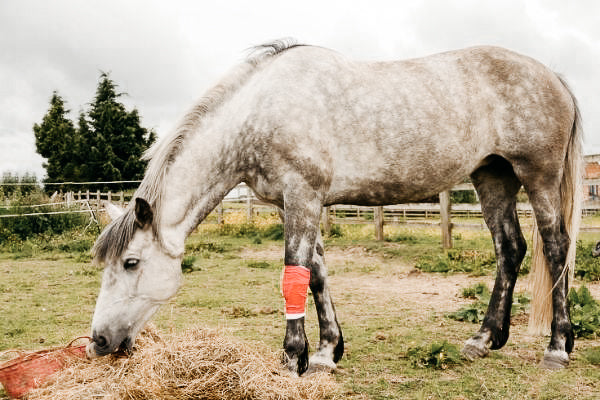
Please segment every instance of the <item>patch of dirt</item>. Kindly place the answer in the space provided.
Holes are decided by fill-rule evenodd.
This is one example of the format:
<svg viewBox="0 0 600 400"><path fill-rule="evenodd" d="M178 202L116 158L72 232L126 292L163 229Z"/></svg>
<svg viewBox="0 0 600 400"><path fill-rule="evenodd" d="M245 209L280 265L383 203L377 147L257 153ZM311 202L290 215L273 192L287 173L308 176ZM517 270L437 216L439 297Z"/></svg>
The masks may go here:
<svg viewBox="0 0 600 400"><path fill-rule="evenodd" d="M279 246L272 245L268 247L259 249L251 247L243 247L239 252L239 256L244 259L255 259L276 261L277 260L283 260L284 254L284 249L283 245Z"/></svg>
<svg viewBox="0 0 600 400"><path fill-rule="evenodd" d="M470 277L464 274L445 275L422 273L417 270L410 270L407 272L395 275L378 272L361 274L355 274L335 275L330 278L330 288L335 299L341 296L351 302L353 297L358 301L367 301L371 304L383 306L396 302L400 308L416 308L422 310L447 312L456 310L465 304L469 304L474 300L458 297L462 288L483 282L489 285L491 278L487 277Z"/></svg>
<svg viewBox="0 0 600 400"><path fill-rule="evenodd" d="M466 274L453 274L447 275L432 273L423 273L412 265L392 258L372 254L362 246L327 248L325 254L326 263L330 272L330 290L336 303L359 301L367 301L375 306L384 306L394 302L401 308L417 307L422 310L446 312L455 311L466 304L470 304L473 300L460 297L461 289L481 282L487 284L491 291L496 276L470 276ZM256 249L251 247L245 247L240 252L240 257L247 259L257 259L275 261L282 261L284 254L283 246L274 245L267 248ZM518 278L515 293L529 291L529 276ZM585 283L594 297L600 300L600 282ZM520 315L512 325L527 325L528 314ZM572 286L578 287L583 283L575 282Z"/></svg>

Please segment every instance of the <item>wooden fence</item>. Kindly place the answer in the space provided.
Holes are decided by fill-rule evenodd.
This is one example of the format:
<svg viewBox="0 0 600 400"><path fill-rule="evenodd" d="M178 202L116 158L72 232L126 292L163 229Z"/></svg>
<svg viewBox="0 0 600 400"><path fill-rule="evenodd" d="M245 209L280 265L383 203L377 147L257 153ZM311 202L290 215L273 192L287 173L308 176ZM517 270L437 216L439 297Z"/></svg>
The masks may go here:
<svg viewBox="0 0 600 400"><path fill-rule="evenodd" d="M482 216L480 204L451 204L450 190L440 194L440 203L426 203L404 204L374 207L347 205L335 205L324 208L322 215L322 222L325 234L330 234L333 224L373 224L375 237L378 241L384 239L383 229L384 225L393 224L410 224L432 226L439 226L441 233L441 240L444 248L452 248L452 227L459 227L473 229L486 229ZM216 216L216 223L221 224L225 222L225 214L245 210L246 221L251 223L255 215L263 213L274 213L278 211L275 207L258 200L247 186L241 184L237 189L236 196L225 198L213 212ZM70 201L84 203L89 208L97 212L103 209L102 201L110 201L124 207L131 199L132 193L118 192L114 193L97 191L93 192L87 190L52 196L55 200L68 205ZM583 215L594 215L600 212L600 202L587 202L583 208ZM534 214L529 203L517 203L517 211L520 217L530 217ZM462 184L454 187L452 191L474 190L472 184ZM600 227L581 227L582 231L600 232ZM461 223L452 223L453 217L462 219Z"/></svg>

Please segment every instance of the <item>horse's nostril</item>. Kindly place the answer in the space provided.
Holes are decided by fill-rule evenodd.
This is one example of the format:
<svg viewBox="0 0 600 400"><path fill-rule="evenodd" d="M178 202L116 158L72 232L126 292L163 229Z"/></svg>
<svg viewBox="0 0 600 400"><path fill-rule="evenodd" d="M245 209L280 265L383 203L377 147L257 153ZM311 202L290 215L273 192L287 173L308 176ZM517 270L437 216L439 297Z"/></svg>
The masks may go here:
<svg viewBox="0 0 600 400"><path fill-rule="evenodd" d="M94 341L98 347L104 347L107 345L107 341L105 337L103 336L99 336L95 338L94 337Z"/></svg>

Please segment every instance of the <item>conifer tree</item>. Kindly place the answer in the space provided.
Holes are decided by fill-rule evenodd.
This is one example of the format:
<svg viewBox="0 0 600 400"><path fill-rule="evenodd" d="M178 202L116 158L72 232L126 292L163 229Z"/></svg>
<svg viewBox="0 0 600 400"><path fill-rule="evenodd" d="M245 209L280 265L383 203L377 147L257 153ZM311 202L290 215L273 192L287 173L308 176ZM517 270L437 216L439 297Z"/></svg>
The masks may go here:
<svg viewBox="0 0 600 400"><path fill-rule="evenodd" d="M155 134L140 125L140 118L137 110L127 111L122 103L117 100L124 94L117 92L115 83L111 80L107 73L102 73L94 101L89 112L89 123L91 131L90 162L87 169L92 173L91 180L102 181L129 180L138 180L142 178L146 163L140 159L143 153L155 140Z"/></svg>
<svg viewBox="0 0 600 400"><path fill-rule="evenodd" d="M55 92L51 98L50 107L41 124L35 124L33 129L35 134L37 151L48 160L44 165L47 173L46 182L83 181L97 182L102 181L137 180L142 178L147 162L141 160L142 153L156 140L155 133L141 126L138 110L127 111L119 99L123 94L117 92L117 87L107 73L101 73L95 97L87 114L82 111L79 116L77 129L68 118L63 99ZM104 186L95 188L117 190L128 187L135 187L137 184Z"/></svg>
<svg viewBox="0 0 600 400"><path fill-rule="evenodd" d="M65 109L65 103L61 96L55 91L52 96L50 102L50 107L41 124L34 124L33 128L34 132L37 152L48 160L42 165L46 168L47 176L44 182L59 182L67 180L71 178L70 173L65 167L73 157L73 149L71 144L75 135L75 129L72 122L67 117L68 110Z"/></svg>

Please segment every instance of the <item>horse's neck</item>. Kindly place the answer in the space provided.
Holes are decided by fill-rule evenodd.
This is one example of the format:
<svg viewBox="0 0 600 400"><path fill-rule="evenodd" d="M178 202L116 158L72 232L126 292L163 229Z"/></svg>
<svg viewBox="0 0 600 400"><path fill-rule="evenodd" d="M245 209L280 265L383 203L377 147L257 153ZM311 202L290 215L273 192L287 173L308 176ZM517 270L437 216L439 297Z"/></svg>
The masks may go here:
<svg viewBox="0 0 600 400"><path fill-rule="evenodd" d="M160 208L160 229L164 240L178 254L183 254L184 240L197 226L220 202L231 189L241 182L243 176L236 170L234 165L227 166L221 158L223 154L231 154L225 143L220 143L215 136L213 143L210 138L205 140L192 138L169 167Z"/></svg>

